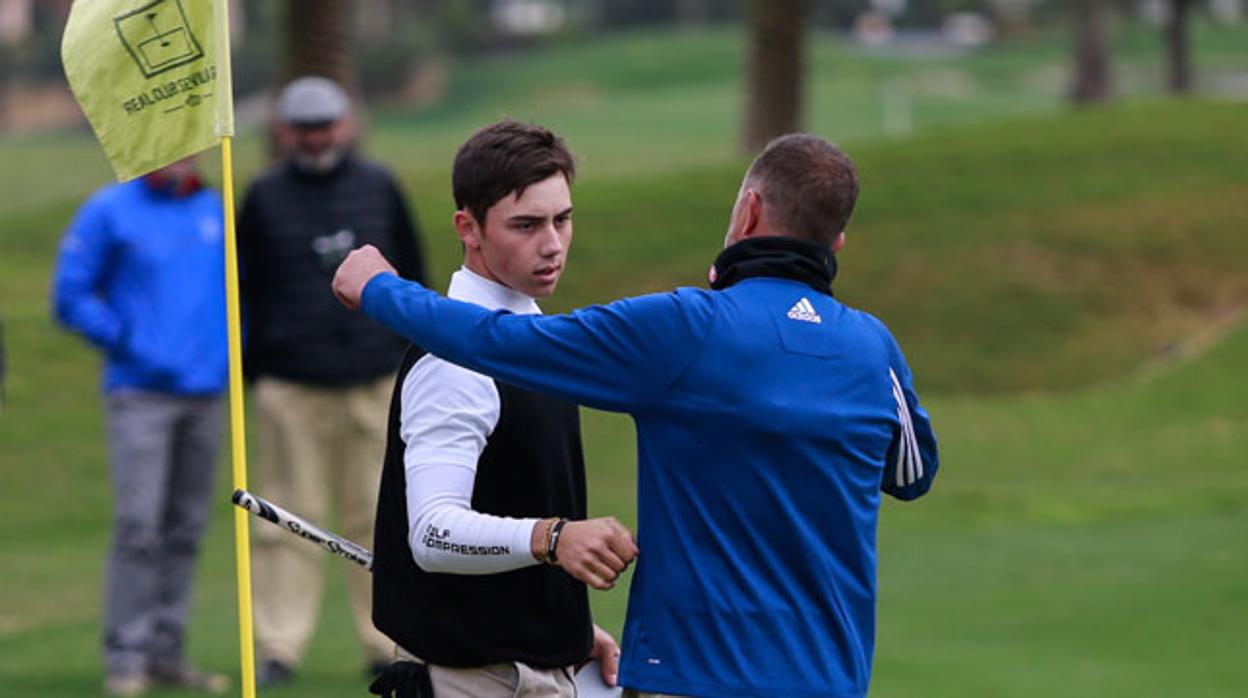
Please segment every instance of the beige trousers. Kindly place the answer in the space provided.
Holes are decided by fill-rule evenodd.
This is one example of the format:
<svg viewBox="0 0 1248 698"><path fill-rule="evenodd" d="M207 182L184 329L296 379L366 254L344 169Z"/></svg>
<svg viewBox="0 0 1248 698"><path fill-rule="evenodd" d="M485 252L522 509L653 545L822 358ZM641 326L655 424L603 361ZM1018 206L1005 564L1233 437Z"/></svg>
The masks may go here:
<svg viewBox="0 0 1248 698"><path fill-rule="evenodd" d="M457 668L428 664L431 681L436 698L576 698L577 693L571 668L548 669L535 668L518 662L503 662L472 668ZM395 645L395 655L398 660L426 663Z"/></svg>
<svg viewBox="0 0 1248 698"><path fill-rule="evenodd" d="M435 696L439 698L576 698L576 689L569 669L540 669L516 662L505 662L467 669L430 665L429 669Z"/></svg>
<svg viewBox="0 0 1248 698"><path fill-rule="evenodd" d="M367 548L372 548L372 531L385 447L389 404L395 378L389 377L351 388L324 388L271 378L258 379L253 394L258 420L258 456L253 484L258 494L320 526L334 531ZM272 525L254 526L254 562L253 585L257 642L261 657L297 666L316 625L323 587L322 572L328 555L316 546ZM351 608L368 662L389 661L394 644L375 629L371 621L371 579L368 571L334 560L348 575ZM331 520L331 501L337 513L337 526Z"/></svg>

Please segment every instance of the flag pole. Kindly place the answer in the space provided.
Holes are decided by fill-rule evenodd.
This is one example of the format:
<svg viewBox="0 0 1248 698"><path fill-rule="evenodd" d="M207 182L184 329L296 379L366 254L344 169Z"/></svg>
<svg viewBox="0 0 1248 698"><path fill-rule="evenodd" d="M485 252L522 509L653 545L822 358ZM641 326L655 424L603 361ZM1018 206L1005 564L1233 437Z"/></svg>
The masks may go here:
<svg viewBox="0 0 1248 698"><path fill-rule="evenodd" d="M243 379L241 356L241 321L235 216L232 147L232 138L226 135L221 142L226 255L227 307L229 339L230 429L232 444L233 480L235 489L247 489ZM240 654L243 696L249 698L255 697L255 667L253 637L249 528L249 520L245 511L234 508L239 609Z"/></svg>
<svg viewBox="0 0 1248 698"><path fill-rule="evenodd" d="M217 133L221 138L222 186L224 212L229 373L230 426L234 489L247 489L247 472L242 355L241 311L239 288L233 156L232 145L234 136L229 0L216 0L213 5L218 69L219 81L217 101ZM247 512L234 508L239 623L239 639L242 691L243 698L255 698L255 668L249 526Z"/></svg>

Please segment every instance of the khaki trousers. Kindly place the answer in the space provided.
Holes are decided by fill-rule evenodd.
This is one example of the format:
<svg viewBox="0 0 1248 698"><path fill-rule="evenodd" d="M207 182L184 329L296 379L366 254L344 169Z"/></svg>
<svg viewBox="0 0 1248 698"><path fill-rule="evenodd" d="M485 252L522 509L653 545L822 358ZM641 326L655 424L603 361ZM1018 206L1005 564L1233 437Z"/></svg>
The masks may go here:
<svg viewBox="0 0 1248 698"><path fill-rule="evenodd" d="M534 668L520 662L502 662L473 668L457 668L428 664L431 681L436 698L576 698L577 693L571 668L545 669ZM399 660L426 663L397 646L394 653Z"/></svg>
<svg viewBox="0 0 1248 698"><path fill-rule="evenodd" d="M389 406L394 377L387 377L357 387L325 388L271 378L258 379L253 392L258 419L256 493L320 526L338 531L345 537L371 550L373 525L385 447ZM275 526L255 526L254 567L255 628L260 656L297 667L316 625L323 589L322 572L328 555L319 548ZM347 570L352 611L368 662L388 661L394 644L371 625L371 578L366 570L334 562ZM331 524L331 501L336 505L338 526Z"/></svg>
<svg viewBox="0 0 1248 698"><path fill-rule="evenodd" d="M467 669L429 665L435 698L576 698L576 688L568 669L538 669L516 662L505 662Z"/></svg>

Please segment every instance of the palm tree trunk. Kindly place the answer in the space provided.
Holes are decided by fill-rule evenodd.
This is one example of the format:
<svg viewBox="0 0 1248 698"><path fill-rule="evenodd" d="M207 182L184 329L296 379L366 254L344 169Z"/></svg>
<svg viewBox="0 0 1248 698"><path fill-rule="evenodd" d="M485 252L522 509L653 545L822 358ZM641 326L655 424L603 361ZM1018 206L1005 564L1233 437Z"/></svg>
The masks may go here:
<svg viewBox="0 0 1248 698"><path fill-rule="evenodd" d="M1192 4L1191 0L1169 0L1170 14L1165 30L1165 35L1167 50L1167 85L1173 93L1187 93L1192 89L1193 83L1190 46L1188 38L1188 23Z"/></svg>
<svg viewBox="0 0 1248 698"><path fill-rule="evenodd" d="M302 76L315 75L332 78L350 92L355 92L356 84L351 54L352 3L348 0L286 0L286 25L283 70L283 83Z"/></svg>
<svg viewBox="0 0 1248 698"><path fill-rule="evenodd" d="M746 117L743 143L747 153L755 153L773 138L800 130L802 124L804 55L804 22L807 4L804 0L752 0L749 4L749 51L747 71L747 94Z"/></svg>
<svg viewBox="0 0 1248 698"><path fill-rule="evenodd" d="M1076 22L1074 45L1074 77L1071 93L1072 100L1078 104L1089 104L1107 101L1110 95L1110 71L1108 45L1109 5L1106 0L1077 0L1075 18Z"/></svg>

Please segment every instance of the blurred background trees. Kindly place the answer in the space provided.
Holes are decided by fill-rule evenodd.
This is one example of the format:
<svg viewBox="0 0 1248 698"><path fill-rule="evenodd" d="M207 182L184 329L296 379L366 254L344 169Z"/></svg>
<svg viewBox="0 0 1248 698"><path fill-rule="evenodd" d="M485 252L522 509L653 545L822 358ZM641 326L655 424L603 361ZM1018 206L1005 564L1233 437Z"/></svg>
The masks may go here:
<svg viewBox="0 0 1248 698"><path fill-rule="evenodd" d="M751 149L774 135L802 127L807 75L803 58L810 42L836 41L850 49L886 56L980 52L1064 36L1069 48L1065 85L1053 89L1077 104L1101 103L1121 94L1168 91L1185 94L1208 86L1194 60L1193 21L1243 22L1246 0L422 0L233 0L235 85L240 104L299 73L333 76L373 103L434 104L441 98L454 66L466 59L514 54L553 44L594 40L603 36L635 31L697 31L709 27L740 26L742 54L733 65L740 72L743 107L741 142ZM64 92L59 62L59 34L72 0L0 0L0 132L20 132L79 123L77 114ZM1127 28L1155 26L1153 49L1157 58L1151 77L1120 73L1114 60L1115 44ZM886 99L902 104L906 97L896 82L879 87Z"/></svg>

